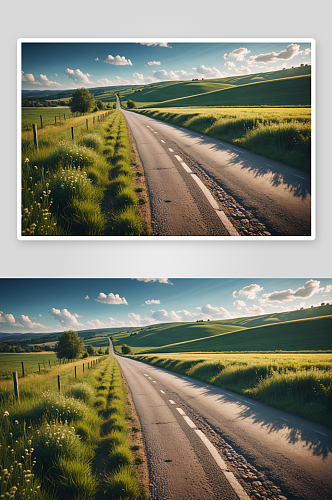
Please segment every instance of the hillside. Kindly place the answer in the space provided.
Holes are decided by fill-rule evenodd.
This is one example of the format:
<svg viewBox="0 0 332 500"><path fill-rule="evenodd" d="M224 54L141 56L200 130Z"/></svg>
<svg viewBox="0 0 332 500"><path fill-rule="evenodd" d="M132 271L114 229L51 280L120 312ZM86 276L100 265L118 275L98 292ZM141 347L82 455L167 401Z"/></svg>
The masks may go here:
<svg viewBox="0 0 332 500"><path fill-rule="evenodd" d="M114 334L112 338L115 346L125 344L129 345L135 353L152 352L177 352L240 351L256 351L283 350L287 351L300 350L332 350L332 305L328 305L295 311L219 321L210 321L190 323L170 323L137 329L129 333Z"/></svg>

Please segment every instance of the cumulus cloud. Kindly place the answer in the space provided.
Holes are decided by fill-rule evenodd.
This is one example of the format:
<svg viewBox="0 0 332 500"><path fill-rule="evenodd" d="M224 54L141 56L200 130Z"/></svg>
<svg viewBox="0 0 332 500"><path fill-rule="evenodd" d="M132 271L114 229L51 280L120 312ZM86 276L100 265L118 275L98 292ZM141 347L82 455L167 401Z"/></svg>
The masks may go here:
<svg viewBox="0 0 332 500"><path fill-rule="evenodd" d="M62 87L62 85L54 81L50 81L45 75L40 74L38 78L37 76L38 81L44 86L49 87Z"/></svg>
<svg viewBox="0 0 332 500"><path fill-rule="evenodd" d="M252 73L252 71L251 69L243 65L239 67L234 69L234 74L240 75L244 75Z"/></svg>
<svg viewBox="0 0 332 500"><path fill-rule="evenodd" d="M108 55L106 59L104 62L109 64L116 65L127 65L132 66L132 63L130 59L126 59L125 56L122 56L118 55L114 57L112 55Z"/></svg>
<svg viewBox="0 0 332 500"><path fill-rule="evenodd" d="M86 295L85 298L87 300L89 300L90 299L88 295Z"/></svg>
<svg viewBox="0 0 332 500"><path fill-rule="evenodd" d="M206 305L201 307L197 307L198 311L199 309L203 315L209 317L209 319L229 319L235 316L223 307L214 307L209 304Z"/></svg>
<svg viewBox="0 0 332 500"><path fill-rule="evenodd" d="M23 70L21 73L21 78L22 82L28 82L36 85L40 85L42 84L38 81L36 81L33 74L25 74Z"/></svg>
<svg viewBox="0 0 332 500"><path fill-rule="evenodd" d="M157 282L165 284L172 284L169 279L170 278L133 278L136 279L138 281L142 281L146 283L149 282Z"/></svg>
<svg viewBox="0 0 332 500"><path fill-rule="evenodd" d="M144 301L146 302L144 303L148 305L153 304L160 304L160 300L151 299L151 300Z"/></svg>
<svg viewBox="0 0 332 500"><path fill-rule="evenodd" d="M64 328L72 328L83 327L83 325L82 324L78 322L77 317L75 314L71 314L67 309L63 309L61 310L54 308L52 308L49 312L50 315L54 317L55 320L59 322L60 326Z"/></svg>
<svg viewBox="0 0 332 500"><path fill-rule="evenodd" d="M95 61L99 61L99 58L97 57L96 56Z"/></svg>
<svg viewBox="0 0 332 500"><path fill-rule="evenodd" d="M19 317L14 317L13 314L5 314L0 310L0 322L1 326L9 327L22 328L26 330L34 330L38 332L44 332L49 329L42 324L31 321L29 317L25 315L17 316Z"/></svg>
<svg viewBox="0 0 332 500"><path fill-rule="evenodd" d="M289 60L291 59L300 53L300 45L296 44L289 44L287 48L283 50L278 53L272 52L264 54L260 54L256 56L250 56L248 60L248 64L264 63L263 64L279 61L277 60Z"/></svg>
<svg viewBox="0 0 332 500"><path fill-rule="evenodd" d="M246 307L245 311L244 311L246 314L255 316L257 315L261 315L265 313L264 309L262 307L255 305L253 305L249 307Z"/></svg>
<svg viewBox="0 0 332 500"><path fill-rule="evenodd" d="M224 76L217 68L213 67L207 67L203 64L193 69L200 78L203 74L205 77L212 78L219 78L223 76ZM191 75L190 73L190 76L197 76L195 75Z"/></svg>
<svg viewBox="0 0 332 500"><path fill-rule="evenodd" d="M169 44L168 42L140 42L141 45L152 46L157 46L169 48L172 48Z"/></svg>
<svg viewBox="0 0 332 500"><path fill-rule="evenodd" d="M107 295L101 292L95 300L95 301L112 305L117 305L122 304L129 305L124 297L122 298L117 294L110 293Z"/></svg>
<svg viewBox="0 0 332 500"><path fill-rule="evenodd" d="M180 322L183 318L174 311L167 312L165 309L160 309L162 310L152 311L151 312L150 316L155 320L159 321L160 322Z"/></svg>
<svg viewBox="0 0 332 500"><path fill-rule="evenodd" d="M156 70L152 71L152 77L158 80L179 80L179 76L173 71L171 71L167 72L166 70L162 69L160 70Z"/></svg>
<svg viewBox="0 0 332 500"><path fill-rule="evenodd" d="M238 61L243 61L246 55L250 53L250 52L251 51L246 48L243 47L236 49L231 52L227 54L227 53L223 56L225 60L232 58L236 59Z"/></svg>
<svg viewBox="0 0 332 500"><path fill-rule="evenodd" d="M311 51L311 50L312 49L308 48L304 50L304 54L305 56L309 54Z"/></svg>
<svg viewBox="0 0 332 500"><path fill-rule="evenodd" d="M89 73L85 74L79 69L73 70L69 68L67 68L64 72L73 82L76 86L83 85L94 85L94 82L90 81L89 78Z"/></svg>
<svg viewBox="0 0 332 500"><path fill-rule="evenodd" d="M159 61L150 61L147 63L149 66L156 65L161 65L161 62Z"/></svg>
<svg viewBox="0 0 332 500"><path fill-rule="evenodd" d="M258 292L259 292L264 289L257 284L251 284L238 291L234 291L233 290L232 295L234 298L238 298L240 296L244 296L248 299L253 301L256 297Z"/></svg>
<svg viewBox="0 0 332 500"><path fill-rule="evenodd" d="M237 65L234 65L236 64L230 61L226 61L228 62L224 63L224 66L228 69L236 68L234 67Z"/></svg>
<svg viewBox="0 0 332 500"><path fill-rule="evenodd" d="M234 306L238 309L240 309L244 307L246 307L246 303L245 302L241 300L238 300L234 302L233 305Z"/></svg>
<svg viewBox="0 0 332 500"><path fill-rule="evenodd" d="M329 293L332 289L332 285L327 285L325 288L324 292L327 293Z"/></svg>
<svg viewBox="0 0 332 500"><path fill-rule="evenodd" d="M301 287L296 290L289 289L281 291L278 291L267 294L263 294L259 300L262 304L267 303L272 303L276 302L280 303L292 301L299 298L300 299L308 298L321 291L320 286L320 281L315 280L311 280L307 281L305 285Z"/></svg>
<svg viewBox="0 0 332 500"><path fill-rule="evenodd" d="M11 314L4 314L1 310L0 313L0 323L4 323L15 324L15 319L13 315Z"/></svg>

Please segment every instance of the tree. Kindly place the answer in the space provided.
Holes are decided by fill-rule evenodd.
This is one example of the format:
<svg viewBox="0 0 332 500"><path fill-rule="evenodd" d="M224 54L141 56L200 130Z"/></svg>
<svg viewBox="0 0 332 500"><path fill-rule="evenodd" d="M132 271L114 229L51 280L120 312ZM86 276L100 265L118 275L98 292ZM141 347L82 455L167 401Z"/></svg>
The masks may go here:
<svg viewBox="0 0 332 500"><path fill-rule="evenodd" d="M127 103L127 108L130 109L136 108L136 104L131 100L128 100Z"/></svg>
<svg viewBox="0 0 332 500"><path fill-rule="evenodd" d="M132 354L131 348L125 344L123 344L121 348L122 354Z"/></svg>
<svg viewBox="0 0 332 500"><path fill-rule="evenodd" d="M113 109L116 109L116 103L113 104Z"/></svg>
<svg viewBox="0 0 332 500"><path fill-rule="evenodd" d="M105 350L105 354L109 354L109 348L108 346Z"/></svg>
<svg viewBox="0 0 332 500"><path fill-rule="evenodd" d="M100 99L97 103L97 106L99 110L100 110L104 109L104 105L102 101Z"/></svg>
<svg viewBox="0 0 332 500"><path fill-rule="evenodd" d="M78 112L83 114L90 111L94 104L94 96L89 93L88 89L84 88L81 88L74 91L71 100L69 101L69 105L72 113Z"/></svg>
<svg viewBox="0 0 332 500"><path fill-rule="evenodd" d="M87 348L87 351L90 356L93 356L95 354L95 350L93 346L91 345L90 344Z"/></svg>
<svg viewBox="0 0 332 500"><path fill-rule="evenodd" d="M99 355L103 354L103 350L101 346L98 350L98 354L101 354Z"/></svg>
<svg viewBox="0 0 332 500"><path fill-rule="evenodd" d="M59 337L58 342L54 349L56 353L57 358L61 359L62 358L70 359L79 358L82 354L84 350L84 344L83 339L81 339L75 331L70 330L62 333Z"/></svg>

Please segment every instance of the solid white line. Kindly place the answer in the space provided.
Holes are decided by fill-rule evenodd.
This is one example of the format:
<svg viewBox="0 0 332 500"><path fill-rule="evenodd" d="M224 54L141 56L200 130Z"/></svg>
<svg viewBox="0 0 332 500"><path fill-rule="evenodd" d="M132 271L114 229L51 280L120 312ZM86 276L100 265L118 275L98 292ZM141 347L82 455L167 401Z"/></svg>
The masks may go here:
<svg viewBox="0 0 332 500"><path fill-rule="evenodd" d="M180 415L184 416L182 415L185 415L185 412L180 408L176 408L177 410L180 414Z"/></svg>
<svg viewBox="0 0 332 500"><path fill-rule="evenodd" d="M195 431L210 452L213 457L227 479L234 491L237 495L240 500L250 500L249 496L246 493L233 474L233 473L227 470L227 466L223 459L220 456L217 450L208 439L200 430L196 429Z"/></svg>
<svg viewBox="0 0 332 500"><path fill-rule="evenodd" d="M181 162L182 167L186 170L187 173L192 173L191 169L183 162Z"/></svg>
<svg viewBox="0 0 332 500"><path fill-rule="evenodd" d="M189 426L190 427L194 429L196 429L196 426L191 419L187 416L183 415L184 420L186 421Z"/></svg>
<svg viewBox="0 0 332 500"><path fill-rule="evenodd" d="M231 236L240 236L240 235L229 220L223 211L219 210L216 210L217 215L218 215L228 232Z"/></svg>
<svg viewBox="0 0 332 500"><path fill-rule="evenodd" d="M163 143L165 143L165 141L163 140L160 141Z"/></svg>
<svg viewBox="0 0 332 500"><path fill-rule="evenodd" d="M170 152L175 152L170 148L168 148Z"/></svg>
<svg viewBox="0 0 332 500"><path fill-rule="evenodd" d="M159 391L164 394L166 393L162 390Z"/></svg>
<svg viewBox="0 0 332 500"><path fill-rule="evenodd" d="M170 403L175 405L175 402L173 400L169 400Z"/></svg>
<svg viewBox="0 0 332 500"><path fill-rule="evenodd" d="M201 189L212 207L213 208L216 210L220 209L219 208L219 206L215 199L212 196L210 192L203 183L197 176L196 174L191 174L191 176L196 182Z"/></svg>
<svg viewBox="0 0 332 500"><path fill-rule="evenodd" d="M314 431L314 432L318 433L324 436L325 436L327 435L319 431L315 430Z"/></svg>

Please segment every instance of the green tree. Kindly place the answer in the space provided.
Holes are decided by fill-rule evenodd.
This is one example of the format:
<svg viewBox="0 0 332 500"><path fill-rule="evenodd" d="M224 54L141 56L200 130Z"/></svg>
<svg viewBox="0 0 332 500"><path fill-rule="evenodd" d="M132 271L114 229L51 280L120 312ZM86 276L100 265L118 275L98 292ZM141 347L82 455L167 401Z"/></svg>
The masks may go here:
<svg viewBox="0 0 332 500"><path fill-rule="evenodd" d="M83 339L81 339L75 331L70 330L62 333L59 337L58 343L55 347L56 356L60 359L64 358L69 359L79 358L84 351L84 346Z"/></svg>
<svg viewBox="0 0 332 500"><path fill-rule="evenodd" d="M90 344L87 348L87 351L90 356L93 356L95 354L95 350L93 346L91 345Z"/></svg>
<svg viewBox="0 0 332 500"><path fill-rule="evenodd" d="M97 106L99 110L100 110L104 109L104 104L100 99L97 103Z"/></svg>
<svg viewBox="0 0 332 500"><path fill-rule="evenodd" d="M90 110L94 105L94 96L89 93L88 89L84 88L81 88L74 91L71 100L69 101L69 105L72 113L78 112L83 114L90 111Z"/></svg>
<svg viewBox="0 0 332 500"><path fill-rule="evenodd" d="M103 354L103 350L101 346L98 350L98 354L101 354L99 355Z"/></svg>
<svg viewBox="0 0 332 500"><path fill-rule="evenodd" d="M122 354L132 354L131 348L125 344L123 344L121 348Z"/></svg>
<svg viewBox="0 0 332 500"><path fill-rule="evenodd" d="M116 109L116 103L113 104L113 109Z"/></svg>
<svg viewBox="0 0 332 500"><path fill-rule="evenodd" d="M108 346L105 350L105 354L109 354L109 348Z"/></svg>
<svg viewBox="0 0 332 500"><path fill-rule="evenodd" d="M128 100L127 103L127 108L130 109L136 108L136 104L131 100Z"/></svg>

